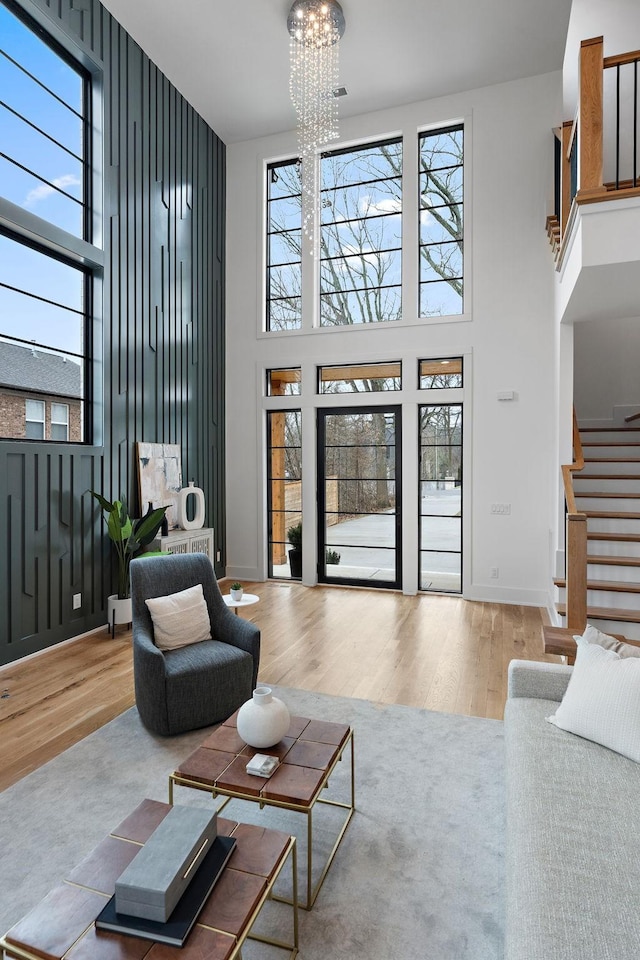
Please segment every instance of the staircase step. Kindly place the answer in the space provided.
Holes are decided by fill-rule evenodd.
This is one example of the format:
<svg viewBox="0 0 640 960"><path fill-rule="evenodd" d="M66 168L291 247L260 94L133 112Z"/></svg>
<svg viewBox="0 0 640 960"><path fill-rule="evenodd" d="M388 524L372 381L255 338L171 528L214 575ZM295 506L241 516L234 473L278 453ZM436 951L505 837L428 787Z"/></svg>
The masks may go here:
<svg viewBox="0 0 640 960"><path fill-rule="evenodd" d="M602 591L613 593L627 593L640 594L640 583L637 582L629 583L623 581L595 580L587 580L587 590ZM554 583L558 588L566 588L566 579L562 578L555 578Z"/></svg>
<svg viewBox="0 0 640 960"><path fill-rule="evenodd" d="M582 447L595 447L599 448L604 447L640 447L640 440L632 439L627 440L614 441L600 440L588 440L582 441Z"/></svg>
<svg viewBox="0 0 640 960"><path fill-rule="evenodd" d="M622 499L640 499L640 492L612 491L601 490L595 491L585 491L581 490L575 493L576 497L585 498L599 498Z"/></svg>
<svg viewBox="0 0 640 960"><path fill-rule="evenodd" d="M593 532L589 531L587 535L587 540L622 542L630 542L640 544L640 534L623 533Z"/></svg>
<svg viewBox="0 0 640 960"><path fill-rule="evenodd" d="M640 431L640 427L618 426L612 426L608 427L581 427L579 430L581 436L585 433L630 433L636 431Z"/></svg>
<svg viewBox="0 0 640 960"><path fill-rule="evenodd" d="M640 623L640 611L636 610L626 610L611 608L587 607L587 617L590 623L594 619L606 620L633 623ZM558 613L562 616L566 616L566 605L563 603L559 603L556 608Z"/></svg>
<svg viewBox="0 0 640 960"><path fill-rule="evenodd" d="M640 567L640 556L627 556L587 555L587 563L596 565L629 566Z"/></svg>
<svg viewBox="0 0 640 960"><path fill-rule="evenodd" d="M631 493L611 491L584 492L580 490L574 490L575 499L578 512L589 514L591 513L614 512L634 520L633 514L640 511L640 493Z"/></svg>
<svg viewBox="0 0 640 960"><path fill-rule="evenodd" d="M640 458L634 457L585 457L584 460L585 464L588 463L640 463Z"/></svg>
<svg viewBox="0 0 640 960"><path fill-rule="evenodd" d="M636 512L623 512L607 511L585 510L586 511L579 511L585 513L588 518L599 519L614 519L633 520L640 519L640 513Z"/></svg>
<svg viewBox="0 0 640 960"><path fill-rule="evenodd" d="M621 494L627 493L631 496L640 496L640 473L636 475L626 474L608 473L604 474L574 474L573 483L574 493L580 496L601 495L608 492Z"/></svg>
<svg viewBox="0 0 640 960"><path fill-rule="evenodd" d="M627 481L634 482L640 479L638 474L626 473L608 473L604 475L595 473L580 473L574 473L574 482L577 480L586 481L594 481L598 482L603 480L620 481Z"/></svg>

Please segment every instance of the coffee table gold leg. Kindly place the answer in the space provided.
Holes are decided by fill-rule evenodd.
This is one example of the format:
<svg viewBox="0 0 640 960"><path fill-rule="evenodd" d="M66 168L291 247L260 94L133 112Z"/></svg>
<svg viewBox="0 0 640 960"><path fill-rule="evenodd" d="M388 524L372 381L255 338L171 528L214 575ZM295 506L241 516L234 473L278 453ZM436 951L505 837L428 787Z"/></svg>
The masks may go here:
<svg viewBox="0 0 640 960"><path fill-rule="evenodd" d="M294 950L291 955L292 960L297 956L299 945L298 891L297 886L298 871L297 864L297 844L294 838L292 853L292 898L293 920L293 938Z"/></svg>
<svg viewBox="0 0 640 960"><path fill-rule="evenodd" d="M308 821L307 826L307 842L308 848L307 863L307 892L306 909L310 910L313 904L312 895L312 875L313 853L313 823L312 818L313 808L311 808L308 813L307 817Z"/></svg>

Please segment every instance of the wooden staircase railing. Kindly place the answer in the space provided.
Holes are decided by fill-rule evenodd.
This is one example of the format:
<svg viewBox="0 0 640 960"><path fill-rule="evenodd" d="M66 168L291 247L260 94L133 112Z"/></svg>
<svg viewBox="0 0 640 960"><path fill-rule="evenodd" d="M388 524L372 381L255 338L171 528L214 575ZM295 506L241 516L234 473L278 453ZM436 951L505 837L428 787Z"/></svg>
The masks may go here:
<svg viewBox="0 0 640 960"><path fill-rule="evenodd" d="M640 134L637 121L632 124L633 128L626 137L621 136L620 117L626 113L620 108L626 104L625 97L637 98L640 69L640 50L604 58L603 53L603 37L595 37L581 42L579 69L579 98L577 114L574 120L565 122L557 133L561 151L559 197L560 209L551 225L548 218L547 227L559 268L565 249L564 241L579 205L640 195L640 171L637 166L640 155ZM615 142L610 145L615 161L615 175L613 180L605 182L603 132L605 125L604 70L615 71L614 120L610 125L615 128ZM630 84L620 83L622 70L628 70L634 79ZM623 144L630 140L629 156L625 154ZM630 111L636 115L637 105L635 101ZM637 92L628 93L628 87Z"/></svg>
<svg viewBox="0 0 640 960"><path fill-rule="evenodd" d="M587 515L577 510L573 486L573 474L584 468L584 458L575 409L573 413L573 463L561 466L562 471L566 508L566 538L565 555L566 577L566 624L569 629L582 633L587 621Z"/></svg>

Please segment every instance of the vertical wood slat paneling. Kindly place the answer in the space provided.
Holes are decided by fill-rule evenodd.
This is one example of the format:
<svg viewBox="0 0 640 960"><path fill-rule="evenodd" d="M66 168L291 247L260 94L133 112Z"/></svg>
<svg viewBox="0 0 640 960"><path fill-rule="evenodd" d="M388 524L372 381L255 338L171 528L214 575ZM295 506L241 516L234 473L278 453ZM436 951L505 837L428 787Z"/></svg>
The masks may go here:
<svg viewBox="0 0 640 960"><path fill-rule="evenodd" d="M126 493L136 509L147 506L138 504L135 441L180 443L183 457L183 481L193 478L206 491L207 525L216 527L216 550L224 543L224 466L223 433L224 374L223 283L224 251L224 145L97 0L35 0L42 10L102 66L104 170L104 203L103 364L97 372L98 407L104 411L103 446L81 447L0 440L0 663L9 662L106 622L105 602L113 582L113 557L91 489L101 490L110 498ZM82 609L72 611L72 594L82 593Z"/></svg>

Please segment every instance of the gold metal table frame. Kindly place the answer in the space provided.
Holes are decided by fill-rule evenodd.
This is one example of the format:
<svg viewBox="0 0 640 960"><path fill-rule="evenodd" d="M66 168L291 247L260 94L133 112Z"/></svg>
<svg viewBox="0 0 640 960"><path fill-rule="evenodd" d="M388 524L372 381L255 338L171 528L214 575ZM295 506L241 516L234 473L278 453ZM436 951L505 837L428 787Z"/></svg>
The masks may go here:
<svg viewBox="0 0 640 960"><path fill-rule="evenodd" d="M298 906L308 911L313 907L328 871L334 859L343 837L355 811L355 778L354 733L351 728L345 740L333 761L325 773L316 791L308 804L290 802L251 795L226 789L219 789L174 773L169 775L169 803L173 805L174 785L209 792L214 799L224 797L223 801L217 808L218 814L234 799L258 803L261 809L268 806L284 809L302 814L307 817L307 868L306 899L298 902ZM313 886L313 810L316 802L345 810L346 815L317 882ZM350 749L350 799L348 803L320 796L323 790L329 788L329 780L337 765L341 760L348 745ZM290 900L274 895L272 899L291 904Z"/></svg>

